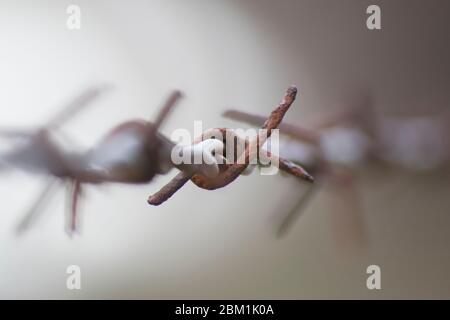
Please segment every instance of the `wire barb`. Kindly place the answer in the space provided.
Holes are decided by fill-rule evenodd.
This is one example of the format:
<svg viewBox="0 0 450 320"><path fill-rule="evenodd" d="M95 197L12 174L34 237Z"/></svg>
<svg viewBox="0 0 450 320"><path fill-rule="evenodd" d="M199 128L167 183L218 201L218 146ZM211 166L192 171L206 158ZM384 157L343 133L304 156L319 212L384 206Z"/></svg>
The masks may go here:
<svg viewBox="0 0 450 320"><path fill-rule="evenodd" d="M297 90L296 86L290 86L286 92L283 99L280 103L272 112L261 128L267 130L267 134L260 132L255 140L247 142L244 152L239 157L237 162L232 164L220 164L220 172L218 176L214 178L207 178L199 174L190 174L185 172L181 172L160 190L149 197L148 202L151 205L159 205L167 200L176 192L183 187L190 178L198 187L209 190L213 190L225 187L239 177L257 155L259 150L271 135L272 131L280 125L283 118L296 98ZM302 168L286 160L280 158L281 169L289 173L306 180L312 182L313 178ZM221 131L223 140L228 136L239 138L232 129L220 128L215 128L208 132L204 132L196 141L196 143L210 137L212 131Z"/></svg>

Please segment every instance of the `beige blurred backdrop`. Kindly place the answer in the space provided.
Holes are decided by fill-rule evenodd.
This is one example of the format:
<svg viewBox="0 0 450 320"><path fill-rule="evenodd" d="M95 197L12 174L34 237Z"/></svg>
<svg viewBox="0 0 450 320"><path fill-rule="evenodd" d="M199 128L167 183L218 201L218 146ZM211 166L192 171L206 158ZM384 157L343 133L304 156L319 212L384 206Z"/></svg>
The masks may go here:
<svg viewBox="0 0 450 320"><path fill-rule="evenodd" d="M185 91L185 97L162 131L168 135L176 128L193 129L193 120L202 120L205 127L242 125L221 117L221 112L232 106L267 115L276 104L289 84L297 84L300 95L285 119L304 126L316 116L344 105L363 92L372 92L378 108L394 113L419 107L448 107L450 99L448 1L302 1L298 0L146 1L22 1L0 0L0 126L32 127L40 125L82 89L100 83L112 83L114 89L63 128L84 148L91 147L114 125L130 118L152 119L165 96L175 87ZM64 189L60 190L33 229L21 237L15 236L14 229L21 215L32 202L42 183L42 178L15 172L3 175L0 184L0 298L60 298L64 299L137 298L162 299L277 298L450 298L450 254L448 248L450 219L449 174L445 172L422 174L368 168L356 174L368 242L366 246L355 250L340 249L333 234L332 218L338 211L331 189L323 188L285 238L276 239L270 222L274 215L290 209L306 188L290 177L253 175L241 178L225 189L209 192L189 184L161 207L150 207L145 200L175 174L175 170L144 187L113 185L87 188L81 208L81 234L69 239L64 230ZM369 31L366 27L366 7L371 4L379 4L382 11L382 31ZM82 272L82 291L66 290L66 267L73 264L80 265ZM369 291L366 287L366 267L372 264L380 265L382 274L382 290ZM81 9L81 30L71 31L66 28L68 4L78 4Z"/></svg>

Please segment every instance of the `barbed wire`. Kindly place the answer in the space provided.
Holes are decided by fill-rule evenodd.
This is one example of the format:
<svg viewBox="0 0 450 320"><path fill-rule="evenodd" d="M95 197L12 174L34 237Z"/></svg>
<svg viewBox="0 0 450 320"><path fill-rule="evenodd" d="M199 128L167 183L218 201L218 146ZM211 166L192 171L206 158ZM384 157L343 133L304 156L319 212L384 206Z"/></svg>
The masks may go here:
<svg viewBox="0 0 450 320"><path fill-rule="evenodd" d="M297 93L297 87L291 86L287 90L282 100L279 104L272 112L260 129L266 130L264 135L260 131L255 139L251 141L245 140L237 135L234 129L226 128L216 128L205 131L202 135L195 140L194 144L216 136L221 136L226 146L226 139L231 137L246 146L241 155L238 155L238 161L230 164L228 163L219 164L219 174L213 178L209 178L199 174L185 172L181 172L177 175L157 192L149 197L148 202L151 205L157 206L165 202L186 184L190 180L200 188L208 190L213 190L225 187L237 179L258 155L260 149L271 135L273 130L278 128L287 112L295 100ZM279 157L268 152L267 156L279 162L279 168L283 171L308 182L313 182L314 178L301 167L285 159Z"/></svg>

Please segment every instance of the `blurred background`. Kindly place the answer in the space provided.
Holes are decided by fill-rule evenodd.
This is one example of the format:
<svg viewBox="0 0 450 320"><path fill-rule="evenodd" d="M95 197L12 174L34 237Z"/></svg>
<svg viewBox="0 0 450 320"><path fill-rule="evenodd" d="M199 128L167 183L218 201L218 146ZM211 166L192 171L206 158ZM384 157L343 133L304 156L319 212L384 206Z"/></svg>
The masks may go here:
<svg viewBox="0 0 450 320"><path fill-rule="evenodd" d="M20 1L1 0L0 8L0 127L32 128L41 125L82 89L101 83L111 83L114 89L64 127L64 131L77 141L77 148L85 149L93 146L112 126L131 118L153 119L162 101L176 87L186 95L161 132L168 136L177 128L193 129L194 120L202 120L204 127L243 127L239 123L220 116L227 108L236 108L263 115L269 114L289 85L296 84L300 91L285 121L306 127L322 115L339 109L369 92L378 112L389 115L427 114L436 115L450 105L450 47L448 43L448 1L350 1L315 0L137 1ZM353 170L358 192L350 199L342 198L324 184L285 237L275 238L272 217L290 210L308 187L290 177L253 175L240 178L228 187L214 192L202 190L190 183L160 208L148 206L146 198L176 175L176 169L144 186L109 185L88 187L80 208L81 222L80 234L70 238L64 231L65 191L59 190L35 226L23 236L16 236L14 230L21 216L39 192L43 178L18 171L2 173L0 185L2 200L0 220L0 298L98 299L105 298L172 299L431 298L450 298L450 254L448 249L450 220L449 173L445 168L417 172L393 167L367 165ZM336 215L351 210L355 201L364 224L365 240L351 248L340 246L335 234ZM80 265L82 272L82 290L66 290L66 267L73 264ZM371 3L381 6L381 30L371 31L366 28L366 9ZM381 266L381 290L368 290L366 286L366 267L372 264ZM66 9L71 3L81 7L81 30L68 30Z"/></svg>

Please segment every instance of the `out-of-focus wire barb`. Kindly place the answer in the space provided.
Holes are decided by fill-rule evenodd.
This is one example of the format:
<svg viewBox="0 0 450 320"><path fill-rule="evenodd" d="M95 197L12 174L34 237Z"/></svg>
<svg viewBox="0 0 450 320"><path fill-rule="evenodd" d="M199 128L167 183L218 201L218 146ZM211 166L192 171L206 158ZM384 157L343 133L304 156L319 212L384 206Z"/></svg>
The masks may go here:
<svg viewBox="0 0 450 320"><path fill-rule="evenodd" d="M111 130L100 143L86 152L70 152L66 151L52 139L53 132L71 119L78 113L89 105L105 91L110 86L99 86L90 88L77 97L64 108L45 125L35 130L14 130L5 129L0 131L0 135L7 139L20 140L16 148L0 156L2 169L13 168L22 169L32 173L40 173L50 177L49 181L36 201L31 207L17 227L17 231L22 234L37 218L45 202L55 191L54 185L58 180L68 184L68 198L70 202L67 227L70 234L77 230L77 211L84 184L101 184L111 182L136 184L149 183L155 175L166 173L174 165L170 158L171 151L175 145L172 141L161 135L158 131L182 95L180 91L174 91L161 109L154 123L143 120L129 121L121 124ZM194 168L188 165L179 166L180 170L188 172L204 172L217 165L213 163L206 165L198 166Z"/></svg>
<svg viewBox="0 0 450 320"><path fill-rule="evenodd" d="M316 177L319 183L308 189L298 200L292 209L278 217L277 233L280 237L286 233L317 192L319 185L326 181L332 186L336 199L343 205L334 207L339 213L333 212L333 219L338 240L346 245L357 242L363 244L367 241L363 220L361 198L359 191L355 184L354 170L373 164L420 172L438 170L450 164L450 144L449 139L450 113L444 110L441 114L409 116L387 116L376 111L373 99L368 95L363 95L357 103L333 113L322 115L309 127L283 123L279 128L281 133L289 138L280 142L280 155L299 165L303 166ZM223 113L224 117L254 125L258 125L264 122L264 117L231 108Z"/></svg>

